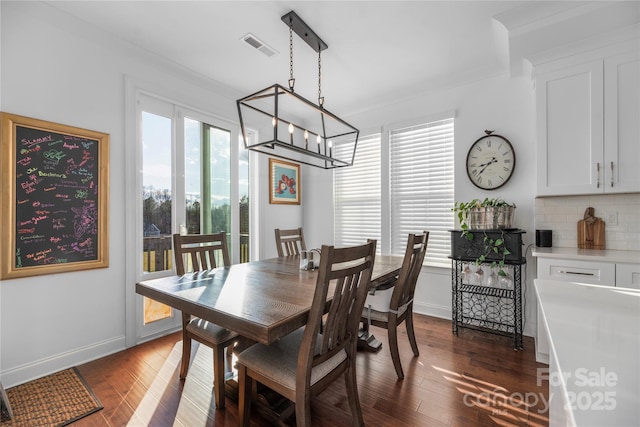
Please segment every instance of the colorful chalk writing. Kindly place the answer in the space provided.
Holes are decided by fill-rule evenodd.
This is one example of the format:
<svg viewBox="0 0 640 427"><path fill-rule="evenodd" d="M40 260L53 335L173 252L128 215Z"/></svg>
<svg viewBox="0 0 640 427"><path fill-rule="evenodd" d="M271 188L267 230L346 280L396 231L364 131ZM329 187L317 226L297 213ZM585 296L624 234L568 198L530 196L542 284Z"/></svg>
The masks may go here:
<svg viewBox="0 0 640 427"><path fill-rule="evenodd" d="M15 268L97 260L99 251L98 208L99 145L97 140L19 125L16 125L16 180L15 231L16 235Z"/></svg>

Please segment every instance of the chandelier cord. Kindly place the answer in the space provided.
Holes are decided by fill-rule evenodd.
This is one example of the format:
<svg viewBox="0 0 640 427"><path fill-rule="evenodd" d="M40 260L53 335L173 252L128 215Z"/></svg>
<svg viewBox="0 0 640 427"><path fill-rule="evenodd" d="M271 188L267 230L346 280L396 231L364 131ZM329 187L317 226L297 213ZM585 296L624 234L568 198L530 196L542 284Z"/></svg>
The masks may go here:
<svg viewBox="0 0 640 427"><path fill-rule="evenodd" d="M324 101L324 97L322 97L321 86L321 49L319 49L318 52L318 103L320 107L323 107Z"/></svg>
<svg viewBox="0 0 640 427"><path fill-rule="evenodd" d="M294 91L294 87L295 81L293 71L293 24L292 20L290 20L289 31L290 35L289 39L290 57L290 72L289 87L292 92Z"/></svg>

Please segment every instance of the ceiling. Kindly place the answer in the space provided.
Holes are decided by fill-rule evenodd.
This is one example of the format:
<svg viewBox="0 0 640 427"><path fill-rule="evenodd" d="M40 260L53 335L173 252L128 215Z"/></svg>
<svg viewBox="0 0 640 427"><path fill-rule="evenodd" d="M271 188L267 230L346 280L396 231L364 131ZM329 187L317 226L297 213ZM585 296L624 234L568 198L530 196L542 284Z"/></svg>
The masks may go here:
<svg viewBox="0 0 640 427"><path fill-rule="evenodd" d="M561 14L595 2L452 1L128 1L55 1L45 2L123 40L167 59L198 74L223 83L245 96L277 82L286 86L289 75L289 30L280 17L293 9L329 46L322 53L322 94L325 98L325 107L338 114L350 114L401 100L441 87L453 86L513 71L514 57L513 44L509 46L510 34L535 33L531 21ZM318 91L318 54L294 34L294 74L297 93L315 102ZM279 53L268 57L242 40L249 32Z"/></svg>

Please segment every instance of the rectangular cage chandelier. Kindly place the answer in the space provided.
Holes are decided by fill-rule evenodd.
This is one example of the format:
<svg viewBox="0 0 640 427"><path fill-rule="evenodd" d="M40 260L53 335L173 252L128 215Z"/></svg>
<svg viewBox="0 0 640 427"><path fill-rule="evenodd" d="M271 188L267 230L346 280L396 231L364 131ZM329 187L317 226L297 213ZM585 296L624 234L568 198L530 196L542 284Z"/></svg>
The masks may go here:
<svg viewBox="0 0 640 427"><path fill-rule="evenodd" d="M277 83L238 100L237 105L242 136L247 149L267 154L276 157L325 169L349 166L353 164L359 134L359 130L323 107L324 99L321 95L320 72L318 78L319 96L316 104L294 92L292 36L293 31L310 45L318 54L319 71L321 51L328 47L295 12L291 11L280 18L290 29L290 54L291 74L288 88Z"/></svg>

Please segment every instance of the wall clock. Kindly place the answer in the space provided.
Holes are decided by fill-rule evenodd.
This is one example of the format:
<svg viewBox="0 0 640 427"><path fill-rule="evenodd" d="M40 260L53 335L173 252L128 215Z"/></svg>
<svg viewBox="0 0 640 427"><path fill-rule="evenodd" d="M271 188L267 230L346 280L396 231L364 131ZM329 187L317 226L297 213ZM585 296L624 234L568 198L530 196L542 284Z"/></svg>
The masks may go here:
<svg viewBox="0 0 640 427"><path fill-rule="evenodd" d="M482 189L489 190L493 190L501 187L509 180L513 173L515 167L516 159L514 150L510 142L502 136L493 133L493 131L485 130L486 135L475 141L470 148L467 155L466 166L467 173L469 178L474 185Z"/></svg>

